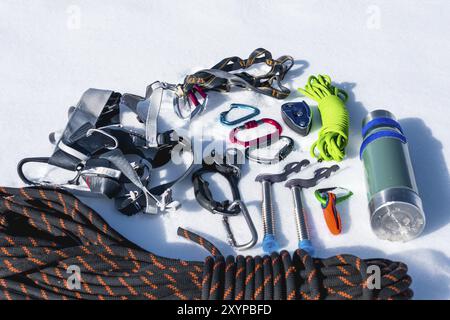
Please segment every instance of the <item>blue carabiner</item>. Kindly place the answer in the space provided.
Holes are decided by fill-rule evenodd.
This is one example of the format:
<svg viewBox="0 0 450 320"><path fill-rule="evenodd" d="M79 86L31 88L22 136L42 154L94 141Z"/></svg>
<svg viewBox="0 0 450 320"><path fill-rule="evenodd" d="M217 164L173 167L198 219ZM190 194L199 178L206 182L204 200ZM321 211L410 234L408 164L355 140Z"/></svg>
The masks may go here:
<svg viewBox="0 0 450 320"><path fill-rule="evenodd" d="M229 110L225 111L220 114L220 122L223 124L231 126L236 125L240 123L250 119L260 114L260 110L257 108L249 105L243 104L239 104L233 103L232 105L231 103ZM234 109L245 109L253 111L249 114L235 120L229 121L227 118L228 114Z"/></svg>

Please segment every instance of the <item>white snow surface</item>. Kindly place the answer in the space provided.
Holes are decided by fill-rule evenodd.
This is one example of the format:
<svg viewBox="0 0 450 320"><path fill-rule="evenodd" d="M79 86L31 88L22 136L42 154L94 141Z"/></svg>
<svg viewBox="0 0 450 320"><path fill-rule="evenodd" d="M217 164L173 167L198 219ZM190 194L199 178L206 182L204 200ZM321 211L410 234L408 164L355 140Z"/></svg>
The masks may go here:
<svg viewBox="0 0 450 320"><path fill-rule="evenodd" d="M334 82L350 92L348 107L351 119L351 132L346 160L341 163L343 169L320 186L342 186L353 190L356 195L340 207L344 227L342 236L332 236L326 228L321 209L311 190L305 192L306 205L317 255L324 258L339 253L350 253L364 258L381 257L407 263L413 280L412 288L417 299L450 299L450 190L449 175L450 143L448 106L450 99L449 81L450 69L450 2L445 0L353 1L336 0L316 1L271 1L267 0L231 1L151 1L1 0L0 5L0 152L0 184L4 186L23 186L16 172L16 164L24 157L50 155L54 147L48 142L48 133L65 127L68 107L76 103L84 91L91 87L143 95L148 84L156 80L178 83L189 73L212 66L223 58L235 55L245 58L254 48L265 47L276 57L287 54L295 58L296 64L284 81L293 91L287 101L299 101L303 99L295 89L304 85L309 74L328 73ZM379 240L370 229L363 169L358 153L361 142L360 124L367 111L386 107L395 114L405 130L427 219L426 229L420 237L407 243L395 243ZM197 204L189 177L174 192L183 205L179 211L161 216L137 215L129 218L115 211L112 201L89 197L82 200L98 211L112 226L127 238L146 249L163 256L196 260L205 258L207 253L197 245L177 237L176 230L181 226L197 232L212 241L225 254L239 254L226 244L226 236L219 216L212 215ZM229 129L218 122L219 114L233 102L255 105L261 109L261 117L273 118L281 122L280 106L284 101L237 90L229 94L211 93L207 111L189 125L177 119L168 100L164 104L159 128L189 128L195 139L202 131L217 141L227 141ZM254 248L242 254L261 255L262 225L260 207L260 185L254 181L255 175L265 172L277 172L285 163L268 167L251 163L245 166L240 188L259 233L260 240ZM291 194L282 184L275 184L274 189L277 235L283 249L295 251L297 243ZM309 156L309 147L316 138L320 127L320 121L316 116L312 131L306 138L301 137L284 126L284 133L296 139L296 150L286 161L298 161ZM229 219L238 239L242 241L249 237L243 217L237 217ZM220 189L225 180L213 177L214 189L222 199L229 196L229 188ZM160 177L171 175L173 170L163 170Z"/></svg>

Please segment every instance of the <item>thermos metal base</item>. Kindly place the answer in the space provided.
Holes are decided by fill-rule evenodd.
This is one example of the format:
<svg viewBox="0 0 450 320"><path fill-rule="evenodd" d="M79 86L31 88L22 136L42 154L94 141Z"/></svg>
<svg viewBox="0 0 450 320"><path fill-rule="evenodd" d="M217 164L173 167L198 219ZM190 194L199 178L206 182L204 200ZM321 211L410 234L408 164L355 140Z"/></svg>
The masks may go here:
<svg viewBox="0 0 450 320"><path fill-rule="evenodd" d="M379 238L392 241L407 241L415 238L421 234L425 226L425 217L422 206L422 202L419 196L412 190L405 188L390 188L377 193L372 198L369 203L369 207L371 214L371 221L372 229Z"/></svg>

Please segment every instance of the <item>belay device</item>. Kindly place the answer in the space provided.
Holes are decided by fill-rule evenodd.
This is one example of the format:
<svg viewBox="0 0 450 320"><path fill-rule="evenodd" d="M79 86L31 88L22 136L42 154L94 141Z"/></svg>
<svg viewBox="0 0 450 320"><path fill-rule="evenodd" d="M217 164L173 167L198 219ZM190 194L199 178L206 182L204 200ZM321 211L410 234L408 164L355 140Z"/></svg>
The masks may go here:
<svg viewBox="0 0 450 320"><path fill-rule="evenodd" d="M309 106L304 100L300 102L291 102L283 104L281 108L282 116L283 121L287 124L289 128L303 136L307 136L311 128L312 120L312 114L311 110Z"/></svg>
<svg viewBox="0 0 450 320"><path fill-rule="evenodd" d="M74 172L76 177L59 187L84 191L104 195L115 200L117 209L128 216L141 211L153 214L178 208L180 204L172 199L172 187L189 173L194 160L189 139L178 136L173 130L161 133L157 133L157 121L162 93L165 88L165 83L156 82L147 88L146 97L127 94L122 95L108 90L89 89L84 93L76 107L70 109L69 120L61 138L57 141L55 150L49 158L25 158L18 165L18 174L25 183L33 185L56 185L50 182L32 181L23 173L23 165L32 162L45 163ZM191 155L191 160L185 173L173 181L150 188L152 170L169 162L175 149ZM126 117L130 113L139 119L130 126Z"/></svg>

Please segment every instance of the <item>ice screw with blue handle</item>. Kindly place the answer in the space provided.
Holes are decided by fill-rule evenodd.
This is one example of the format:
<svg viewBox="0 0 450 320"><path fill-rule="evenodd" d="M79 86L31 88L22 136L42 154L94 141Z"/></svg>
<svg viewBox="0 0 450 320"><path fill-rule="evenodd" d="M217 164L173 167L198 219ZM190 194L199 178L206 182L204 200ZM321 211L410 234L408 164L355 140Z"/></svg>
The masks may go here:
<svg viewBox="0 0 450 320"><path fill-rule="evenodd" d="M320 180L327 178L334 172L338 170L340 166L334 165L333 166L320 168L314 172L314 177L309 179L292 179L286 182L285 187L290 188L293 195L294 205L294 210L298 240L298 247L306 252L313 257L315 253L310 237L306 216L302 200L302 189L316 186Z"/></svg>
<svg viewBox="0 0 450 320"><path fill-rule="evenodd" d="M279 251L279 245L275 237L274 210L272 200L272 192L271 187L273 183L285 181L291 173L298 172L305 166L309 164L309 160L304 160L300 162L293 162L286 165L281 173L277 174L261 174L256 177L255 181L260 182L262 186L262 214L264 231L263 246L263 250L268 254Z"/></svg>

